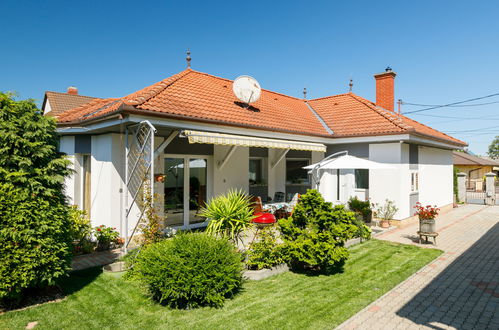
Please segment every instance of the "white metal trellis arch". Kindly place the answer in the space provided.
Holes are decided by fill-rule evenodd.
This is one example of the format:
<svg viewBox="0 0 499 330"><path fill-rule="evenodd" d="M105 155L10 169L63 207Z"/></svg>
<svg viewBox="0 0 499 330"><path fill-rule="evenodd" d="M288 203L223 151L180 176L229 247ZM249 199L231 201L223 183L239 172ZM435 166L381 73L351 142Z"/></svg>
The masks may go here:
<svg viewBox="0 0 499 330"><path fill-rule="evenodd" d="M140 206L137 202L141 188L145 185L149 187L151 196L155 195L154 194L154 137L156 132L155 128L149 121L145 120L137 124L126 127L125 134L126 143L125 156L125 209L124 230L125 242L124 249L126 253L129 244L144 214L145 208ZM141 214L133 226L132 232L129 236L129 227L130 213L135 206L138 206Z"/></svg>

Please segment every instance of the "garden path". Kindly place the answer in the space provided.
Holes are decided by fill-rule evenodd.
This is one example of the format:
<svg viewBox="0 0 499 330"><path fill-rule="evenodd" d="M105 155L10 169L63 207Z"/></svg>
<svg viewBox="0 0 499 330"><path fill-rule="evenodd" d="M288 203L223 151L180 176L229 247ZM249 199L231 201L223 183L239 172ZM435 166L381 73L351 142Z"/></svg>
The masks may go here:
<svg viewBox="0 0 499 330"><path fill-rule="evenodd" d="M106 251L96 252L89 254L75 256L72 261L72 265L71 266L73 271L99 266L103 266L114 262L120 257L122 253L122 248Z"/></svg>
<svg viewBox="0 0 499 330"><path fill-rule="evenodd" d="M443 250L444 254L362 310L337 328L340 329L499 329L499 206L464 205L436 218L438 235L436 248ZM426 247L436 247L432 244L417 244L417 223L407 227L384 233L377 237L380 239Z"/></svg>

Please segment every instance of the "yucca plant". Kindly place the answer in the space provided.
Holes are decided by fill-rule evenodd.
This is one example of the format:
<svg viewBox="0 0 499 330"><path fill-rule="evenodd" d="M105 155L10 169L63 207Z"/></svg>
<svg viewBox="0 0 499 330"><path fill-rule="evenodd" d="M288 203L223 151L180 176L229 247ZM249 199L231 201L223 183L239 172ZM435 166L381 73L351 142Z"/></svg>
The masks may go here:
<svg viewBox="0 0 499 330"><path fill-rule="evenodd" d="M241 235L248 227L254 217L250 201L250 197L242 190L230 190L224 195L220 195L210 200L206 207L201 210L201 215L209 220L209 223L206 230L207 233L213 235L217 235L229 238L235 243L241 240Z"/></svg>

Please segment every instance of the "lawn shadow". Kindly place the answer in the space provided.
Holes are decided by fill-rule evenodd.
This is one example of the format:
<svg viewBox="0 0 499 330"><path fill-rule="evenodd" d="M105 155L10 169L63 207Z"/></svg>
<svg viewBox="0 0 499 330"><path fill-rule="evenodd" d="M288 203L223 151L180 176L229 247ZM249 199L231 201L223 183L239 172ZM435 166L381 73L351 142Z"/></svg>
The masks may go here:
<svg viewBox="0 0 499 330"><path fill-rule="evenodd" d="M6 302L4 305L0 306L0 313L26 309L29 308L47 303L56 302L66 298L68 296L82 289L96 279L102 272L102 267L96 267L78 271L70 272L68 277L66 277L57 281L56 285L54 285L38 288L29 288L24 291L21 299L17 301Z"/></svg>
<svg viewBox="0 0 499 330"><path fill-rule="evenodd" d="M322 269L312 269L305 267L302 265L289 265L289 270L294 273L304 275L310 277L315 277L323 275L329 276L342 273L345 271L344 266L345 266L345 262L344 262L339 265L337 265L324 270Z"/></svg>
<svg viewBox="0 0 499 330"><path fill-rule="evenodd" d="M68 278L61 279L60 285L62 288L65 295L70 295L74 293L79 291L94 281L102 272L102 266L93 267L85 269L71 272Z"/></svg>
<svg viewBox="0 0 499 330"><path fill-rule="evenodd" d="M400 309L395 313L401 317L406 318L418 324L439 330L447 326L459 329L469 326L485 329L492 328L499 323L499 256L498 252L499 242L499 222L488 231L468 249L448 266L423 289Z"/></svg>

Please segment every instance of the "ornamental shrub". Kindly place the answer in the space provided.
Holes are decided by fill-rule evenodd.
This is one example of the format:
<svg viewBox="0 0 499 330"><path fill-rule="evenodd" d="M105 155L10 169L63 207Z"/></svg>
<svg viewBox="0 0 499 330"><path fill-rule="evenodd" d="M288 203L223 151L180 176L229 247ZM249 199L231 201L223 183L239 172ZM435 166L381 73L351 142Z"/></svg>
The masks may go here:
<svg viewBox="0 0 499 330"><path fill-rule="evenodd" d="M193 308L203 306L221 307L226 299L232 296L240 290L243 281L241 256L235 249L234 245L225 238L219 238L200 232L195 233L183 233L156 243L145 245L133 260L133 265L126 277L136 280L146 285L153 299L172 308Z"/></svg>
<svg viewBox="0 0 499 330"><path fill-rule="evenodd" d="M247 259L246 264L249 269L259 270L265 268L270 268L276 266L285 262L285 258L283 248L283 244L278 244L274 226L269 226L258 231L254 241L250 243L247 252Z"/></svg>
<svg viewBox="0 0 499 330"><path fill-rule="evenodd" d="M77 208L77 206L73 205L68 210L70 221L70 233L71 239L73 243L73 251L75 254L82 253L90 253L93 249L93 244L91 241L91 237L92 229L90 221L87 216L86 212Z"/></svg>
<svg viewBox="0 0 499 330"><path fill-rule="evenodd" d="M363 220L366 222L370 222L372 217L372 215L371 204L369 200L365 201L361 201L355 196L356 197L351 197L348 202L348 209L356 213L361 215Z"/></svg>
<svg viewBox="0 0 499 330"><path fill-rule="evenodd" d="M358 230L354 223L355 219L355 213L345 209L343 205L333 206L330 202L325 202L318 190L310 190L302 196L296 207L292 217L279 220L279 225L285 244L285 248L291 267L295 269L300 269L330 273L341 269L348 257L348 250L344 245L347 240L354 237Z"/></svg>
<svg viewBox="0 0 499 330"><path fill-rule="evenodd" d="M249 196L243 190L230 190L224 195L220 195L210 200L206 207L203 208L201 212L201 216L206 217L209 222L206 231L209 234L223 236L229 238L236 244L242 240L241 234L251 225L251 222L254 218L254 211L251 205Z"/></svg>
<svg viewBox="0 0 499 330"><path fill-rule="evenodd" d="M63 178L70 173L68 160L57 152L58 137L54 120L41 114L32 100L15 101L11 94L0 93L0 304L13 304L20 299L24 289L54 284L57 279L66 275L70 267L71 249L70 220L63 190Z"/></svg>

